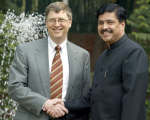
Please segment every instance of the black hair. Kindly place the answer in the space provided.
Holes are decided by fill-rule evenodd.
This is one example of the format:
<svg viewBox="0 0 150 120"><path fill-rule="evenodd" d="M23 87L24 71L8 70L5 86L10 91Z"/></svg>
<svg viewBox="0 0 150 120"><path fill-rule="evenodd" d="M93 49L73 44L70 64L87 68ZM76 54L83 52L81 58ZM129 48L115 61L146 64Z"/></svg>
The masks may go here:
<svg viewBox="0 0 150 120"><path fill-rule="evenodd" d="M113 3L108 3L110 4L105 4L100 7L97 11L97 20L100 14L101 15L105 13L106 12L115 12L116 15L119 21L120 22L125 21L125 23L127 18L126 11L123 7L122 7L117 4Z"/></svg>

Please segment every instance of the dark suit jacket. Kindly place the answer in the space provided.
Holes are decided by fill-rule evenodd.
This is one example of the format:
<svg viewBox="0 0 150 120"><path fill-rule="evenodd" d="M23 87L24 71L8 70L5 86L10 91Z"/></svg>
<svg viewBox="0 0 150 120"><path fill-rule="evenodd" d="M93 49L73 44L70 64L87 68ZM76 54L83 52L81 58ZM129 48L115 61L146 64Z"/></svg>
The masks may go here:
<svg viewBox="0 0 150 120"><path fill-rule="evenodd" d="M49 72L48 53L48 41L47 39L43 39L41 40L33 41L31 42L22 44L17 47L13 62L10 68L10 71L8 85L8 92L11 97L16 101L17 101L19 105L15 116L14 120L47 120L50 118L49 117L46 113L42 111L42 107L46 100L50 98L50 82L49 84L50 78ZM66 96L66 101L69 100L77 98L85 94L89 88L90 84L90 62L89 53L85 50L74 44L68 41L67 44L68 57L69 65L69 79L68 88Z"/></svg>
<svg viewBox="0 0 150 120"><path fill-rule="evenodd" d="M128 35L124 35L120 40L110 46L111 48L104 51L100 57L99 57L95 66L95 72L94 79L91 92L90 91L88 97L83 99L67 102L65 104L67 108L71 111L84 111L87 109L91 109L91 116L92 120L145 120L145 104L146 90L148 82L148 60L146 55L143 49L139 45L132 41L126 36Z"/></svg>

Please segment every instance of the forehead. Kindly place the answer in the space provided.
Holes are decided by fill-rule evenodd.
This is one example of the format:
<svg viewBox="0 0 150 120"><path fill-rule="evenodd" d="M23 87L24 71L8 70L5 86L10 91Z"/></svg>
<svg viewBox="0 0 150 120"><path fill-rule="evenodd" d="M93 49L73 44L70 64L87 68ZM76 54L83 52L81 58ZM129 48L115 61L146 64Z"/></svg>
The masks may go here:
<svg viewBox="0 0 150 120"><path fill-rule="evenodd" d="M104 14L100 15L99 14L98 21L112 20L118 20L117 16L116 16L115 12L105 12Z"/></svg>
<svg viewBox="0 0 150 120"><path fill-rule="evenodd" d="M62 17L67 18L68 17L66 12L62 10L58 12L52 11L50 11L47 17L48 18L56 18L54 17L58 18L56 17Z"/></svg>

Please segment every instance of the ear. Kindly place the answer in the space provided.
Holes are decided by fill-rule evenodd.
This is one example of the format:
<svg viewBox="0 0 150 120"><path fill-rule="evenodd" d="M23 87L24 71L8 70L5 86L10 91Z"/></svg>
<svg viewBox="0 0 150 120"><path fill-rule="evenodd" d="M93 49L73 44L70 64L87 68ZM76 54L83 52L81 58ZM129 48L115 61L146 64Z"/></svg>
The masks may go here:
<svg viewBox="0 0 150 120"><path fill-rule="evenodd" d="M125 27L125 21L122 21L121 23L122 27Z"/></svg>
<svg viewBox="0 0 150 120"><path fill-rule="evenodd" d="M69 23L69 28L71 28L72 24L72 20L69 20L68 25Z"/></svg>
<svg viewBox="0 0 150 120"><path fill-rule="evenodd" d="M125 31L125 21L123 21L122 23L121 21L120 27L121 25L120 29L122 33L123 32Z"/></svg>

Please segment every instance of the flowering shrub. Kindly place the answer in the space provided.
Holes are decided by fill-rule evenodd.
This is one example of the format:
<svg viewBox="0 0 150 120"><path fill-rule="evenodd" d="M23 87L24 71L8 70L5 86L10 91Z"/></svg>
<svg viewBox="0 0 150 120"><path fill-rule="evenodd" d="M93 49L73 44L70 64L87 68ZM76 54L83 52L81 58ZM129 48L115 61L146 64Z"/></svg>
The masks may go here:
<svg viewBox="0 0 150 120"><path fill-rule="evenodd" d="M22 42L26 42L39 39L39 38L48 36L47 35L47 31L45 28L44 21L44 17L41 15L36 14L26 15L23 13L18 16L16 16L14 12L8 11L6 15L2 15L4 14L0 13L0 22L1 23L0 30L0 107L0 120L11 120L15 113L16 108L17 104L8 96L8 91L7 84L9 71L9 67L13 58L14 52L17 44L18 44Z"/></svg>

